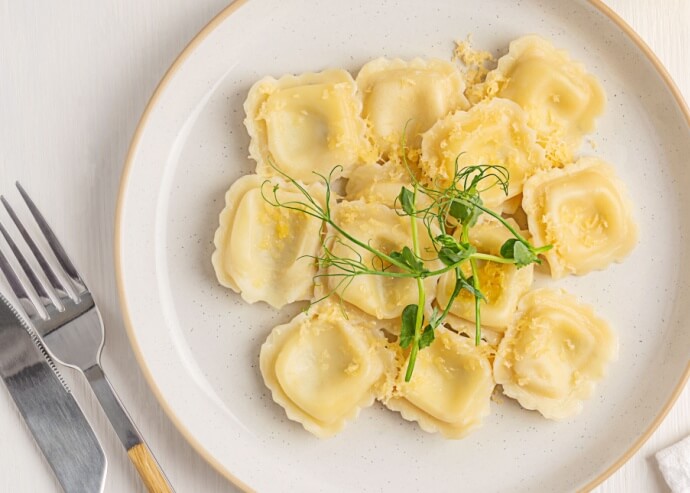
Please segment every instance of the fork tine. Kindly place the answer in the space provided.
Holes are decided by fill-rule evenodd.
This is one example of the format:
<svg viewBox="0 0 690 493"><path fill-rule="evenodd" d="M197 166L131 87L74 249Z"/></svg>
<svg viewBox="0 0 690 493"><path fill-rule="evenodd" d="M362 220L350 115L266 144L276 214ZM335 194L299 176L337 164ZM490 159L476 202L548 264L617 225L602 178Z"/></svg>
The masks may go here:
<svg viewBox="0 0 690 493"><path fill-rule="evenodd" d="M61 244L43 216L31 198L18 181L15 184L35 220L60 264L66 273L71 279L82 290L86 290L86 286L75 267L69 258Z"/></svg>
<svg viewBox="0 0 690 493"><path fill-rule="evenodd" d="M57 277L41 252L25 228L12 208L4 197L0 195L0 200L4 206L20 233L31 250L52 287L56 290L59 298L64 299L68 298L67 292L62 282Z"/></svg>
<svg viewBox="0 0 690 493"><path fill-rule="evenodd" d="M10 287L27 314L34 324L38 324L43 317L38 307L29 296L23 282L19 280L14 269L8 261L6 257L0 249L0 270L4 275ZM54 306L52 299L44 295L45 291L41 283L37 283L41 290L38 292L41 302L46 309L50 306ZM16 247L9 237L4 227L0 224L4 236L15 254L14 250ZM35 277L32 271L30 275L27 271L27 275L33 284ZM25 262L22 256L22 260L18 259L24 270L23 262Z"/></svg>
<svg viewBox="0 0 690 493"><path fill-rule="evenodd" d="M0 232L5 239L15 257L29 280L29 281L40 298L44 298L50 301L50 298L41 282L39 281L34 272L17 246L8 233L4 226L0 222Z"/></svg>
<svg viewBox="0 0 690 493"><path fill-rule="evenodd" d="M24 299L30 299L22 283L21 283L14 270L1 250L0 251L0 269L3 273L16 297L21 300Z"/></svg>
<svg viewBox="0 0 690 493"><path fill-rule="evenodd" d="M14 269L8 261L4 254L0 249L0 268L11 289L28 316L34 324L39 324L43 317L38 307L30 297L23 282L19 279ZM41 298L41 302L47 307L53 301L48 297L46 298Z"/></svg>

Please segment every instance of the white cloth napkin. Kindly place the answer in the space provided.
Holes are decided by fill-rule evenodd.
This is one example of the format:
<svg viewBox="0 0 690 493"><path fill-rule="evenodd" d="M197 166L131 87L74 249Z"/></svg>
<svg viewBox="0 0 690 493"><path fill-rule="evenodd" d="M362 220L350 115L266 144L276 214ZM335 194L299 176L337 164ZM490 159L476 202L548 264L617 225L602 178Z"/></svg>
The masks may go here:
<svg viewBox="0 0 690 493"><path fill-rule="evenodd" d="M655 455L662 474L673 493L690 493L690 436L683 440L667 448L660 451Z"/></svg>

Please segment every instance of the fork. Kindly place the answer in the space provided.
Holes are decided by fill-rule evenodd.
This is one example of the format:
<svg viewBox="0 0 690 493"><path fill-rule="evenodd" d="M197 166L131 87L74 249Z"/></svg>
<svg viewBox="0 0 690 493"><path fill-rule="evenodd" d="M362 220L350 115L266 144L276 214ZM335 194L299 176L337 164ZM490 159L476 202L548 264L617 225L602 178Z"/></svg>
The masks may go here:
<svg viewBox="0 0 690 493"><path fill-rule="evenodd" d="M35 330L53 357L60 362L83 372L122 444L148 491L152 493L167 493L173 490L152 453L121 403L105 375L100 364L100 358L104 342L104 327L100 313L89 290L50 227L32 200L20 184L16 181L16 186L60 266L64 277L69 279L76 295L73 299L66 286L57 275L6 199L0 195L0 200L35 258L50 286L46 289L4 226L0 222L0 232L6 241L34 291L38 302L32 301L27 288L20 280L13 267L8 262L0 262L0 267L6 278L10 287L26 312ZM51 297L49 290L60 303L55 303Z"/></svg>

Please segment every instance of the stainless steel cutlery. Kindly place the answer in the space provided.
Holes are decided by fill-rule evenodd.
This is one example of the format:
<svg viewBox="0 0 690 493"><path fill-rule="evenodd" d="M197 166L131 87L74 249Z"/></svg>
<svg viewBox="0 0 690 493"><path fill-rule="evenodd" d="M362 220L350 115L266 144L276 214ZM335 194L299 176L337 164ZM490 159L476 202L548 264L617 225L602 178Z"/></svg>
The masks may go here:
<svg viewBox="0 0 690 493"><path fill-rule="evenodd" d="M98 440L79 406L62 379L54 364L25 322L4 297L0 294L0 375L23 418L65 493L92 493L102 491L106 472L106 459ZM0 264L8 264L0 251Z"/></svg>
<svg viewBox="0 0 690 493"><path fill-rule="evenodd" d="M0 230L28 282L24 283L9 262L0 260L0 267L6 278L10 287L26 312L31 326L41 342L56 360L83 372L133 464L150 492L162 493L173 491L163 472L109 383L100 365L100 357L104 341L104 326L98 309L88 288L45 219L24 189L17 182L17 187L58 265L54 268L41 251L33 237L5 198L0 199L47 281L47 286L43 283L6 229L0 223Z"/></svg>

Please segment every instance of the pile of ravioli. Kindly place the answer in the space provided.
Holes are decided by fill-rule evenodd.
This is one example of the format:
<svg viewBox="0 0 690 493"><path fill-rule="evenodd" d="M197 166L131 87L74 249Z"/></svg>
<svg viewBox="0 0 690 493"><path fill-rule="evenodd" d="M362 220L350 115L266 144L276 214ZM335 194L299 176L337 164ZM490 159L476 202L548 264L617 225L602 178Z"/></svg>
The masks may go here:
<svg viewBox="0 0 690 493"><path fill-rule="evenodd" d="M227 192L214 241L213 266L221 284L241 294L248 303L265 302L278 309L290 303L329 296L289 322L274 328L260 350L260 370L275 402L284 408L287 416L318 437L332 436L376 400L427 431L458 439L482 424L496 386L526 409L535 410L550 419L564 419L578 414L617 353L617 338L607 322L572 295L559 288L533 289L534 265L519 269L509 264L479 262L483 343L474 345L474 298L462 291L430 347L420 350L411 382L403 381L408 354L397 344L402 308L418 300L415 280L363 275L343 284L334 266L320 272L314 259L326 243L335 255L355 259L376 268L378 259L314 217L267 203L266 194L288 204L306 200L303 193L275 169L297 180L321 207L328 198L321 176L335 169L346 184L330 198L334 223L354 237L388 253L412 244L410 218L397 215L395 198L411 178L402 163L403 151L418 179L429 186L447 186L457 165L502 165L511 173L507 196L496 186L481 193L484 203L504 216L537 246L554 245L544 256L553 279L600 270L630 254L638 235L627 193L613 167L597 156L579 156L584 137L594 129L595 120L603 111L606 96L598 82L582 65L544 39L533 35L514 40L492 69L467 59L463 70L456 61L377 59L364 64L354 80L349 72L337 69L258 80L251 89L245 104L250 156L256 163L256 173L238 179ZM510 235L505 227L485 214L470 232L470 241L479 251L496 255ZM455 282L451 274L424 280L429 308L448 302ZM429 268L435 268L431 240L422 233L422 250Z"/></svg>

